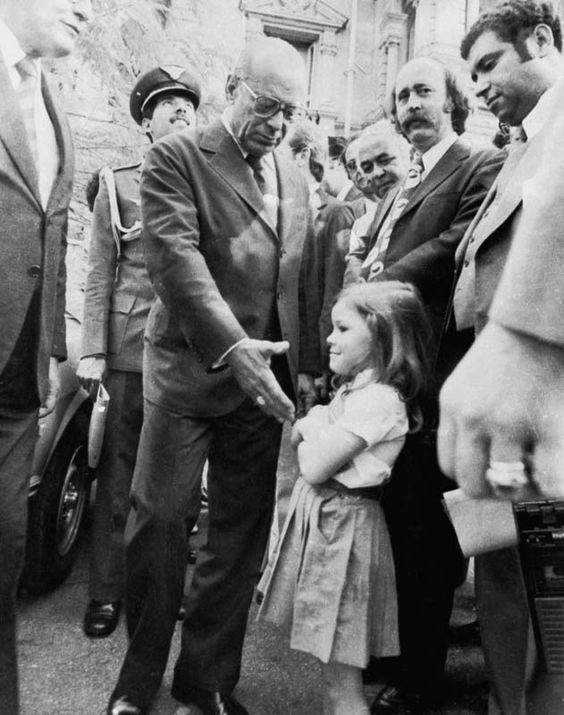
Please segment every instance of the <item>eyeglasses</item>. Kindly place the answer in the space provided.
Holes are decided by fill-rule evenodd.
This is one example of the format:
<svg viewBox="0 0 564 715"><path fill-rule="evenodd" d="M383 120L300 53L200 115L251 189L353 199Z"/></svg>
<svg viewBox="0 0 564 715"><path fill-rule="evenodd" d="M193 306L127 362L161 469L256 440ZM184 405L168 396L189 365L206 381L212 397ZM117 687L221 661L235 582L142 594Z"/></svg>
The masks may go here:
<svg viewBox="0 0 564 715"><path fill-rule="evenodd" d="M307 112L305 108L298 105L285 103L274 97L266 95L259 95L250 88L243 79L239 79L240 84L249 92L254 101L254 105L253 110L256 116L264 118L269 118L282 111L285 121L291 123L307 118Z"/></svg>

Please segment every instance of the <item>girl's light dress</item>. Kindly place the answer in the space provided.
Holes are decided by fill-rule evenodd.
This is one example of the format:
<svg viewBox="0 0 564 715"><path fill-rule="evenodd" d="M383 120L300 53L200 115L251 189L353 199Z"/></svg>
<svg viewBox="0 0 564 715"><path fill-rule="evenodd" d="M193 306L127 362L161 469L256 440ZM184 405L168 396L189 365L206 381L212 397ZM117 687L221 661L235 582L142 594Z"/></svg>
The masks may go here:
<svg viewBox="0 0 564 715"><path fill-rule="evenodd" d="M300 477L294 487L286 520L276 550L258 586L264 597L258 617L288 629L292 648L313 654L323 662L338 662L364 669L370 656L393 656L399 654L395 574L389 537L382 509L378 501L324 485L310 485ZM402 445L408 430L408 421L404 403L394 388L374 382L369 374L361 373L353 382L341 387L329 405L314 407L304 420L315 420L321 430L327 424L337 424L365 440L368 447L333 478L351 489L381 484L389 478L392 467L380 458L390 451L391 442Z"/></svg>

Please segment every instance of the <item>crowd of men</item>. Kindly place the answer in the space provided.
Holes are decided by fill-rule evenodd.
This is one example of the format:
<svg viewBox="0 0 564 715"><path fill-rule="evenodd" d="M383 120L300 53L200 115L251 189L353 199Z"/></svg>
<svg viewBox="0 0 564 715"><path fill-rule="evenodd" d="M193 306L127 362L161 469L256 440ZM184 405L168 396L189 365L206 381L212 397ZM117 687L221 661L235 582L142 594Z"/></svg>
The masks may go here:
<svg viewBox="0 0 564 715"><path fill-rule="evenodd" d="M471 495L523 500L564 497L564 353L563 310L564 68L560 19L549 1L503 0L471 26L461 46L477 95L508 131L509 146L477 148L463 137L470 106L465 90L451 70L429 56L411 60L397 73L387 119L366 128L352 140L328 139L306 116L306 75L299 53L284 41L266 37L247 46L226 81L226 111L206 127L196 126L202 87L190 69L166 65L142 74L131 93L130 113L153 144L142 164L102 171L93 214L79 379L93 395L102 380L111 394L106 437L99 469L90 583L84 630L89 637L104 637L115 629L124 602L129 645L106 711L111 715L140 715L149 712L162 680L183 595L189 536L199 516L201 473L208 462L209 525L188 595L172 689L180 714L240 715L248 711L233 695L239 677L247 617L271 529L276 492L276 470L283 423L329 394L330 380L325 344L331 306L342 285L356 281L400 280L416 285L431 319L434 384L426 407L426 428L408 438L383 498L397 575L401 654L371 713L423 712L441 700L454 589L465 579L466 563L443 504L443 493L459 484ZM66 227L73 172L71 139L41 69L41 58L68 54L91 11L89 0L0 0L0 116L0 211L2 218L0 389L0 702L6 715L18 715L15 596L25 545L27 484L40 409L49 408L57 397L57 364L66 358L64 316ZM491 551L476 560L476 586L482 640L491 685L490 714L555 715L564 704L564 679L539 667L517 549Z"/></svg>

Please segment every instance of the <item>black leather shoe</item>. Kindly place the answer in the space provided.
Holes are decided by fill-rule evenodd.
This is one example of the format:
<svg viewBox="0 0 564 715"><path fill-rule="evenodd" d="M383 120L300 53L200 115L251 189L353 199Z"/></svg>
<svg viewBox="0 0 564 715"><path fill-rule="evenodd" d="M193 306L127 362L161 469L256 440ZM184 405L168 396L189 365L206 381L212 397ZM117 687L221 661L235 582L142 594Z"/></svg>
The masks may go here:
<svg viewBox="0 0 564 715"><path fill-rule="evenodd" d="M206 691L198 689L192 689L189 702L185 703L185 708L179 708L176 713L189 713L193 712L192 708L197 708L197 712L201 711L202 715L250 715L245 707L230 695L226 695L216 691Z"/></svg>
<svg viewBox="0 0 564 715"><path fill-rule="evenodd" d="M388 684L379 692L372 704L370 711L371 715L419 715L423 710L425 705L422 697L415 693L410 693L402 691L392 684Z"/></svg>
<svg viewBox="0 0 564 715"><path fill-rule="evenodd" d="M108 704L107 715L143 715L143 709L135 704L126 697L122 697Z"/></svg>
<svg viewBox="0 0 564 715"><path fill-rule="evenodd" d="M121 609L121 601L103 603L95 600L91 600L88 605L84 618L83 628L86 635L92 638L101 638L109 636L115 629L119 621L119 617Z"/></svg>

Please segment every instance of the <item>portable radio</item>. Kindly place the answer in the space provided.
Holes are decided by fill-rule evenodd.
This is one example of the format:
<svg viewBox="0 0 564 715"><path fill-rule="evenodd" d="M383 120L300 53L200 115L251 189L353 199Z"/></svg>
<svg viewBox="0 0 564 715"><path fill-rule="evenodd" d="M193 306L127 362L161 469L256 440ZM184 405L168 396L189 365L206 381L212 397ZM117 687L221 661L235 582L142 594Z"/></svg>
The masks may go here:
<svg viewBox="0 0 564 715"><path fill-rule="evenodd" d="M523 574L527 591L530 611L539 657L543 666L547 673L564 673L564 501L542 501L514 503L513 510L519 537L519 550Z"/></svg>

